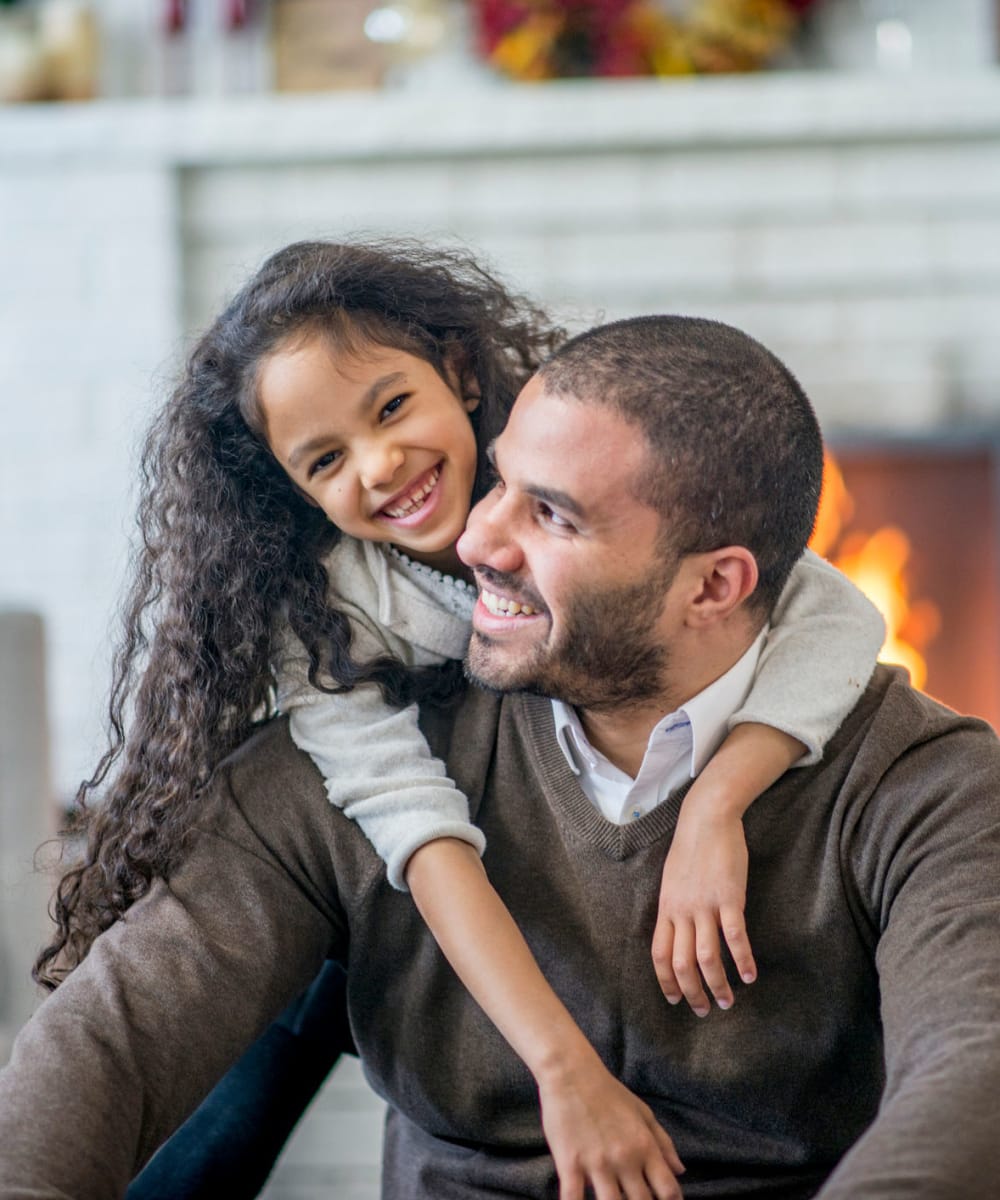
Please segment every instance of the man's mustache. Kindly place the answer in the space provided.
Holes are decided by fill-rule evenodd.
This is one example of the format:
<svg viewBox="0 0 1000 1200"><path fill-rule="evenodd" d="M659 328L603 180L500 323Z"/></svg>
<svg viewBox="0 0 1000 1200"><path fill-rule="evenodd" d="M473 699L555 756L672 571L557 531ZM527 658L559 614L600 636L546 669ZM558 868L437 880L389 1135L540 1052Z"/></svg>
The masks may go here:
<svg viewBox="0 0 1000 1200"><path fill-rule="evenodd" d="M548 613L547 607L535 591L526 585L515 575L497 570L485 565L474 567L476 580L480 587L485 583L500 590L504 590L516 593L517 600L522 604L526 603L541 613Z"/></svg>

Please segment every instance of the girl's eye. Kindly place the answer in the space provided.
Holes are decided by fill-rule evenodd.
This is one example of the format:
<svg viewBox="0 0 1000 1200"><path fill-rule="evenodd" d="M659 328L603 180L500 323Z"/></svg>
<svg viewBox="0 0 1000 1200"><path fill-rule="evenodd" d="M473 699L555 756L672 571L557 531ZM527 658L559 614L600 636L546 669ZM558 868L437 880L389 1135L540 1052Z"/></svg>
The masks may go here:
<svg viewBox="0 0 1000 1200"><path fill-rule="evenodd" d="M392 398L381 410L380 417L383 420L397 412L407 398L406 393Z"/></svg>
<svg viewBox="0 0 1000 1200"><path fill-rule="evenodd" d="M320 457L311 464L308 470L307 477L311 478L336 462L341 456L342 451L330 451Z"/></svg>

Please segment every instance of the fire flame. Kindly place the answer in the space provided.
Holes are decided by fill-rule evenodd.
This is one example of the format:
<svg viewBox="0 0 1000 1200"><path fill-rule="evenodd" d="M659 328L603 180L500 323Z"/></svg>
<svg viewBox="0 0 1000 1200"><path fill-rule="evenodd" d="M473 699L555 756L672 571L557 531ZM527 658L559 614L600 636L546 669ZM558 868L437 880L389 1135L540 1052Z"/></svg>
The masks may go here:
<svg viewBox="0 0 1000 1200"><path fill-rule="evenodd" d="M900 664L908 670L914 686L921 689L926 681L927 667L923 652L940 630L940 611L929 600L911 601L906 573L912 546L905 532L894 526L884 526L871 535L847 528L854 515L854 504L833 456L826 454L823 487L817 521L810 545L817 553L827 558L862 590L880 611L886 623L887 635L879 660Z"/></svg>

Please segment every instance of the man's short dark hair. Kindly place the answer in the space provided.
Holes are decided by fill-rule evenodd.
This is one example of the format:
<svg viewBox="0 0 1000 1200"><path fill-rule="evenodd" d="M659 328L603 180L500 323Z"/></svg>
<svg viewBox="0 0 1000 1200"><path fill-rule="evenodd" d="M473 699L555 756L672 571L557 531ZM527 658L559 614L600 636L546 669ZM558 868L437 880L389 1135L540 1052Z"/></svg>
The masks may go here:
<svg viewBox="0 0 1000 1200"><path fill-rule="evenodd" d="M650 316L620 321L591 330L567 342L539 371L546 392L568 396L587 404L607 404L643 431L651 451L649 469L635 483L635 496L661 513L667 546L677 555L706 552L728 545L743 545L756 556L760 578L752 603L763 615L771 611L792 567L803 551L813 528L822 481L823 453L821 434L811 404L793 375L776 356L743 332L717 321L679 316Z"/></svg>

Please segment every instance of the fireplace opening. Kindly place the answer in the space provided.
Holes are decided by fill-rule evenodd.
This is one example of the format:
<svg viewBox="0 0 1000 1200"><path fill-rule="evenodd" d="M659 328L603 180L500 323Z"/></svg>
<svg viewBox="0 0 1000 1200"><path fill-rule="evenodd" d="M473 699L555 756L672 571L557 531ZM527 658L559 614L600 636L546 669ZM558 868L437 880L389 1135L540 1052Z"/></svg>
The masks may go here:
<svg viewBox="0 0 1000 1200"><path fill-rule="evenodd" d="M883 611L889 631L882 659L906 665L916 686L960 712L980 716L1000 730L1000 432L995 430L911 438L839 436L831 439L820 512L812 547L848 574Z"/></svg>

